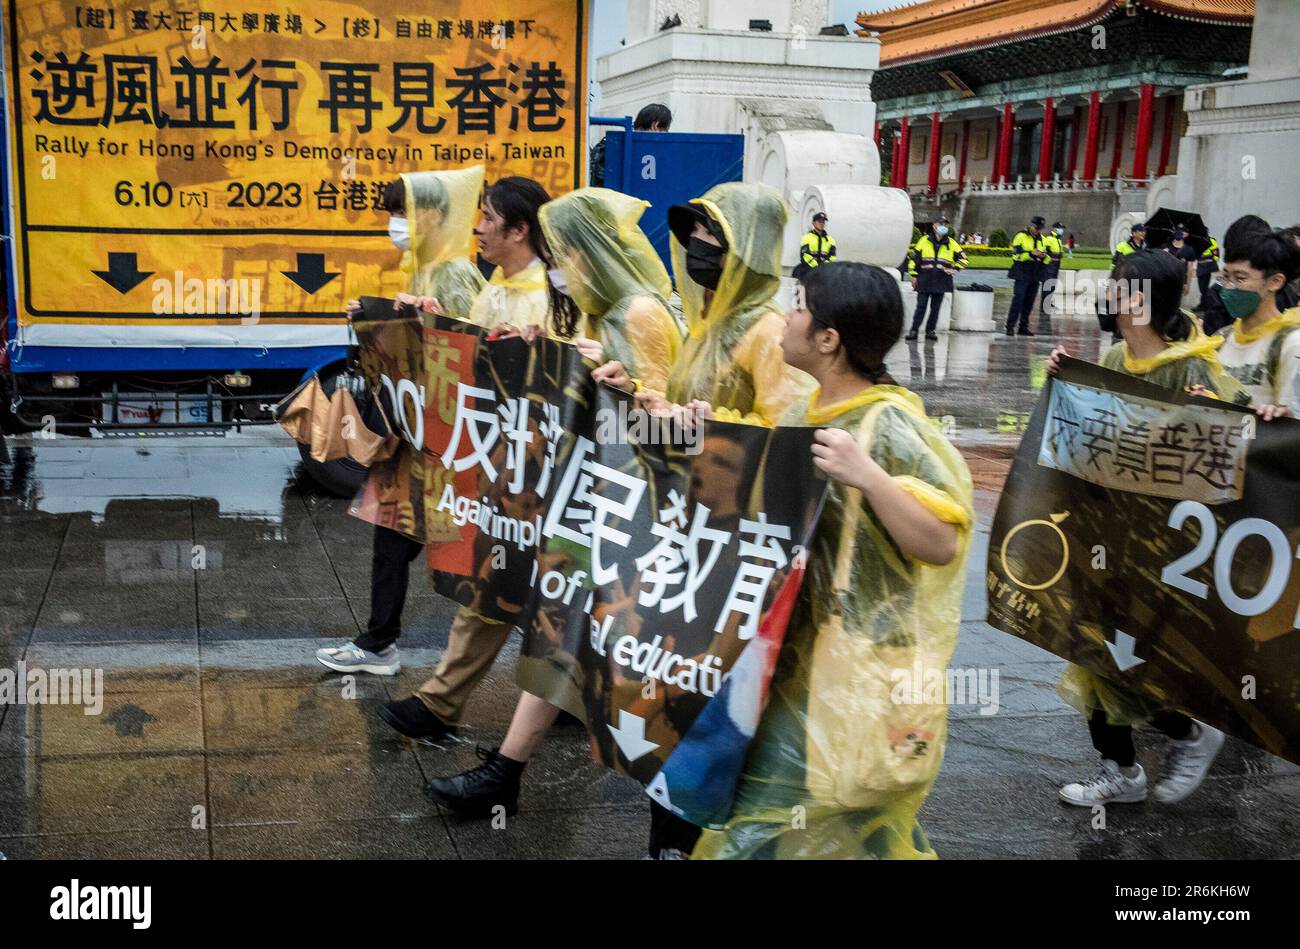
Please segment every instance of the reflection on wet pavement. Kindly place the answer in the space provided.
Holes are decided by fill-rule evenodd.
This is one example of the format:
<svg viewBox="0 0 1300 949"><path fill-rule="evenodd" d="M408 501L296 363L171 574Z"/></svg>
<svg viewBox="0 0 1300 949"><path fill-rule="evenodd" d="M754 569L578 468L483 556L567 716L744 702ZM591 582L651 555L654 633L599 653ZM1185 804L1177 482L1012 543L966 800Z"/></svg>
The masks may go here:
<svg viewBox="0 0 1300 949"><path fill-rule="evenodd" d="M375 715L379 702L409 694L435 664L455 611L416 580L404 616L401 675L388 680L362 676L352 683L317 666L314 649L355 637L367 617L371 528L347 516L345 501L324 497L297 474L297 452L285 437L265 430L230 438L109 440L11 438L0 466L0 667L103 669L103 709L97 716L69 704L0 706L0 851L10 857L407 857L638 857L645 848L648 806L639 786L592 763L580 730L556 729L526 773L520 813L502 829L441 814L420 792L429 778L476 764L472 741L496 743L504 733L518 693L511 678L518 642L509 645L467 709L470 742L435 748L400 741ZM980 527L970 561L956 666L997 669L1000 711L989 717L970 707L954 709L947 760L922 819L939 853L949 857L1283 857L1300 855L1300 770L1232 739L1203 790L1179 806L1112 807L1105 832L1091 829L1091 813L1057 804L1056 786L1091 769L1093 756L1083 724L1054 694L1062 661L985 625L982 577L989 523L1023 419L1037 399L1045 357L1058 339L1086 358L1097 358L1096 333L1081 321L1061 326L1059 337L1009 340L989 334L950 334L936 344L900 345L888 361L893 375L922 394L933 417L951 415L977 487ZM1157 740L1141 734L1144 765L1156 767Z"/></svg>

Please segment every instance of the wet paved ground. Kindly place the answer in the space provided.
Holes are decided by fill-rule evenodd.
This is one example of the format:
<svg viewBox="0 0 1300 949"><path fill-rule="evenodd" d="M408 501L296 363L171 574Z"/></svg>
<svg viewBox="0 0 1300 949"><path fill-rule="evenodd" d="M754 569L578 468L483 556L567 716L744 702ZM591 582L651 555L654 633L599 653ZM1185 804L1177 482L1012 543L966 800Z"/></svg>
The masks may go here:
<svg viewBox="0 0 1300 949"><path fill-rule="evenodd" d="M11 859L61 857L225 858L234 857L638 857L646 846L647 806L638 786L591 763L581 731L556 730L526 774L520 813L500 829L442 814L420 794L429 777L476 764L471 743L441 750L401 742L374 714L380 701L410 694L444 647L452 609L416 582L406 608L402 674L392 680L359 676L354 697L312 659L315 648L354 637L368 614L370 529L298 477L295 447L275 431L222 439L9 439L9 461L0 463L0 668L90 666L104 669L106 700L98 717L69 706L0 706L0 850ZM1179 806L1114 806L1105 832L1090 828L1091 814L1057 803L1055 787L1092 769L1093 756L1082 721L1054 695L1062 661L986 626L982 576L990 520L1021 426L1042 385L1044 359L1057 338L1087 359L1097 357L1095 323L1061 321L1058 337L1010 340L989 334L954 334L933 345L901 346L888 359L891 372L922 394L932 415L951 415L977 485L980 530L970 561L956 666L998 669L1001 711L984 717L973 707L955 708L946 763L922 816L937 850L944 857L1300 857L1300 769L1231 739L1201 792ZM470 740L496 744L514 707L514 640L469 706ZM1147 768L1158 766L1156 737L1143 733L1139 741ZM204 569L191 568L196 545L204 548Z"/></svg>

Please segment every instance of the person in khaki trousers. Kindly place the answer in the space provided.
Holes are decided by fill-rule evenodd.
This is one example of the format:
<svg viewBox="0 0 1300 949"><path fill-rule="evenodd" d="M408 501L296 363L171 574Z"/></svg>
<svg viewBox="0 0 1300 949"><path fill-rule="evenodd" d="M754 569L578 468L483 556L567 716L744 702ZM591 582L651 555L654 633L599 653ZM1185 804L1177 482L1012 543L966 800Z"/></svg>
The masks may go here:
<svg viewBox="0 0 1300 949"><path fill-rule="evenodd" d="M517 330L539 325L556 338L572 338L578 333L580 315L570 299L553 288L547 274L549 259L538 218L538 211L550 198L543 187L531 179L508 176L485 190L480 223L474 232L482 257L498 266L471 309L470 321L483 327ZM451 627L448 645L431 678L406 699L387 701L380 709L380 717L399 733L418 740L437 741L455 730L471 694L493 664L512 628L511 624L492 621L465 607L460 607ZM418 297L414 302L436 308L438 302Z"/></svg>

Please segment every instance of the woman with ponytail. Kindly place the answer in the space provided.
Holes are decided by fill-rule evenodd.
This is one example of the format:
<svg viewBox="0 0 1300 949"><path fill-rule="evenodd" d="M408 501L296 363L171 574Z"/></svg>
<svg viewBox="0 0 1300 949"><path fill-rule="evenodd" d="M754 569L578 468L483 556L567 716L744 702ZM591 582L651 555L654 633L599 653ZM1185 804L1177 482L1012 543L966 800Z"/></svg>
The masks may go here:
<svg viewBox="0 0 1300 949"><path fill-rule="evenodd" d="M974 524L972 479L962 458L927 419L921 399L892 380L883 359L903 331L903 306L896 280L879 268L861 263L831 262L804 276L780 342L786 364L812 376L818 387L793 405L780 420L781 425L815 426L814 463L831 484L761 719L740 780L731 815L721 830L704 832L691 858L934 858L916 817L939 769L946 737L947 701L925 693L923 682L911 682L916 670L946 671L959 627L965 561Z"/></svg>
<svg viewBox="0 0 1300 949"><path fill-rule="evenodd" d="M1142 249L1120 259L1112 270L1103 330L1118 331L1122 341L1108 349L1099 364L1180 394L1187 393L1248 405L1251 396L1223 366L1220 356L1223 337L1204 335L1197 319L1180 308L1186 273L1183 262L1164 252ZM1178 803L1198 789L1224 743L1222 732L1128 689L1112 679L1070 663L1058 683L1058 694L1087 719L1091 740L1101 759L1093 775L1059 788L1059 799L1080 808L1146 801L1148 793L1147 773L1136 759L1132 725L1145 721L1167 737L1161 777L1150 790L1161 803ZM1120 582L1099 585L1100 602L1091 604L1104 618L1099 622L1087 618L1071 623L1073 635L1104 640L1114 628L1130 627L1142 607L1132 602L1127 584ZM1144 545L1145 539L1117 532L1109 555L1122 562L1133 562L1139 554L1127 555L1126 548ZM1140 495L1117 492L1117 505L1151 505L1155 503ZM1054 375L1066 350L1058 346L1049 357L1047 371ZM1255 410L1266 419L1281 413L1275 405L1261 405ZM1123 512L1111 512L1117 523L1123 523ZM1164 517L1153 508L1150 516Z"/></svg>

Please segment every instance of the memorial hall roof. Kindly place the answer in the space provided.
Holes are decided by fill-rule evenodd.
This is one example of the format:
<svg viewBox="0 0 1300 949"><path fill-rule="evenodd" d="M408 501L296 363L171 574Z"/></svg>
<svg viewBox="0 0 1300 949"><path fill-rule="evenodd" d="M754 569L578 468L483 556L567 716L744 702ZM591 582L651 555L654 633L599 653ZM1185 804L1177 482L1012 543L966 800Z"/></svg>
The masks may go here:
<svg viewBox="0 0 1300 949"><path fill-rule="evenodd" d="M861 13L857 16L858 36L879 35L882 68L927 60L1019 41L1085 29L1116 15L1123 16L1128 8L1139 7L1158 15L1215 26L1250 26L1254 16L1254 0L1055 0L924 0L881 12Z"/></svg>

